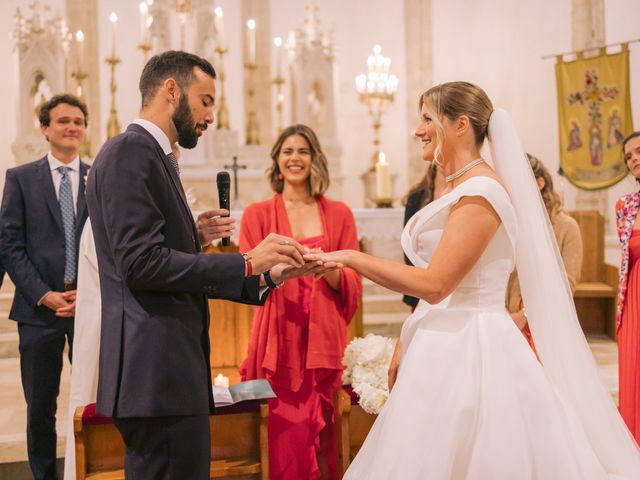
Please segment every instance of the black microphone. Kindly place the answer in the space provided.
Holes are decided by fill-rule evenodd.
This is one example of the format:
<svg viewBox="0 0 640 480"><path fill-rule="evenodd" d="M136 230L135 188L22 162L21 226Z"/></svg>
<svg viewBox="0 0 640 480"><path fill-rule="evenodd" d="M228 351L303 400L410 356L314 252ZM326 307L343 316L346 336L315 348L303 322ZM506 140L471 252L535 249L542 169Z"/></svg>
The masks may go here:
<svg viewBox="0 0 640 480"><path fill-rule="evenodd" d="M218 172L216 181L217 185L219 202L219 208L230 210L230 177L228 172L224 171ZM222 238L222 246L230 246L230 237Z"/></svg>

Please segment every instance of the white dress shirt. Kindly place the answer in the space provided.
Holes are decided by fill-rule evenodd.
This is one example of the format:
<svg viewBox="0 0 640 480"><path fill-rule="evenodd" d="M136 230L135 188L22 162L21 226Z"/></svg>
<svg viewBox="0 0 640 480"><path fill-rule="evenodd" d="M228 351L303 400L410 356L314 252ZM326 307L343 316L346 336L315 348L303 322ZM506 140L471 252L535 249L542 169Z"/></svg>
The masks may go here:
<svg viewBox="0 0 640 480"><path fill-rule="evenodd" d="M47 157L50 168L56 196L59 201L59 193L62 175L57 169L62 166L69 168L68 174L70 178L72 189L74 213L75 211L77 214L77 204L80 180L79 176L80 174L80 160L78 155L71 163L66 164L55 158L51 152L48 152Z"/></svg>
<svg viewBox="0 0 640 480"><path fill-rule="evenodd" d="M138 118L131 123L136 124L144 128L147 132L151 134L161 147L165 154L167 155L172 152L172 148L169 139L162 129L152 122L144 119Z"/></svg>

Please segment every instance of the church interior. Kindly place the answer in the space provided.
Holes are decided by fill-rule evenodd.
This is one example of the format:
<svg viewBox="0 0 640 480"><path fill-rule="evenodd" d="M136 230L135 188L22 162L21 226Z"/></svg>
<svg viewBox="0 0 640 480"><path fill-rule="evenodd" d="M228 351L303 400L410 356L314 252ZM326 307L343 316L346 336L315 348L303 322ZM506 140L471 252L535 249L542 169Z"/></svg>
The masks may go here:
<svg viewBox="0 0 640 480"><path fill-rule="evenodd" d="M39 129L36 112L43 101L60 92L75 93L86 101L90 117L81 157L90 164L102 145L137 118L140 104L137 80L148 57L166 50L187 50L208 59L217 70L217 117L196 148L180 152L181 179L193 214L217 207L216 173L225 169L232 175L231 215L240 223L245 206L273 195L264 172L269 167L271 146L282 129L297 122L311 126L318 135L328 160L331 182L327 195L348 205L354 213L361 247L369 253L401 262L403 258L399 239L403 226L404 196L423 176L426 168L414 133L419 117L419 96L432 85L462 79L482 86L496 106L508 110L514 119L525 149L546 164L565 209L579 223L583 242L582 271L574 296L578 315L607 388L617 400L618 370L615 331L615 304L620 248L615 222L615 199L635 189L635 180L629 175L606 187L580 189L563 171L556 64L595 55L628 51L628 91L631 109L626 135L640 126L640 37L635 0L486 0L482 2L434 0L143 0L4 0L0 5L0 18L6 37L0 48L8 72L0 77L0 87L9 95L2 104L4 126L0 131L0 189L4 184L6 170L42 157L49 148ZM0 479L29 479L25 433L26 407L21 386L17 325L8 318L15 287L6 276L0 293ZM238 368L245 356L253 308L212 300L211 373L239 382ZM372 333L396 339L410 310L399 295L364 279L361 306L349 329L350 338ZM65 456L70 366L65 359L58 403L58 459ZM260 478L248 469L236 478ZM363 414L351 408L354 420Z"/></svg>

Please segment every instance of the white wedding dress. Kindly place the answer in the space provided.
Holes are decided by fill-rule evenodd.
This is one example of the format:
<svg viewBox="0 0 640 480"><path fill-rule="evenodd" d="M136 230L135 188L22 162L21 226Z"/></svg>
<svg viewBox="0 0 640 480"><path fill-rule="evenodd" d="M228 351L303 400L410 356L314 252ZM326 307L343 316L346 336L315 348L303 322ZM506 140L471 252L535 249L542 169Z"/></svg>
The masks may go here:
<svg viewBox="0 0 640 480"><path fill-rule="evenodd" d="M402 236L402 245L409 259L418 267L426 267L438 244L451 207L463 196L482 196L491 204L502 220L502 224L477 263L447 300L438 305L430 305L422 301L404 325L402 335L404 353L396 384L364 444L345 475L345 479L379 480L412 479L445 480L461 479L494 480L573 480L610 479L591 449L577 419L556 393L535 355L505 309L505 289L514 264L517 235L516 215L507 192L498 182L488 177L472 177L447 194L423 208L407 224Z"/></svg>

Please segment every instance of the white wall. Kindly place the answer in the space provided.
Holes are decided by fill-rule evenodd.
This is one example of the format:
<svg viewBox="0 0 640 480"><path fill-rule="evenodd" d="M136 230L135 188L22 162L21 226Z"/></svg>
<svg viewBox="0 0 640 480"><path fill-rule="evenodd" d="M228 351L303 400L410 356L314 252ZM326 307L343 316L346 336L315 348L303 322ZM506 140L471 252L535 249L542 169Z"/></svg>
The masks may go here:
<svg viewBox="0 0 640 480"><path fill-rule="evenodd" d="M323 32L333 27L334 33L337 76L336 97L339 139L343 148L342 162L343 186L343 200L353 207L362 207L364 195L360 175L368 169L373 151L373 132L366 105L359 103L355 87L355 76L366 71L366 59L371 53L374 44L381 44L383 55L391 58L391 69L400 79L399 91L395 101L382 120L381 149L386 153L392 173L398 174L398 190L394 193L400 196L405 193L407 157L405 143L407 127L403 108L406 92L403 86L402 78L405 67L403 26L404 13L401 1L391 2L384 0L325 0L317 3ZM271 34L285 37L288 31L302 26L305 2L293 0L271 0Z"/></svg>
<svg viewBox="0 0 640 480"><path fill-rule="evenodd" d="M605 21L606 43L610 44L640 38L640 23L632 20L633 12L637 12L638 4L636 0L605 0ZM630 74L631 96L634 130L640 130L640 43L630 44ZM621 195L637 189L637 183L629 176L608 191L608 217L613 221L615 217L615 201ZM620 250L618 244L617 237L614 233L607 240L605 255L607 263L618 266L620 262Z"/></svg>
<svg viewBox="0 0 640 480"><path fill-rule="evenodd" d="M508 109L517 122L525 147L555 171L558 165L558 146L554 59L542 60L542 55L571 50L571 0L539 0L535 1L487 0L483 2L433 0L434 82L464 79L477 83L485 89L496 105ZM354 76L365 71L367 56L376 42L382 46L384 54L392 58L392 70L401 78L397 99L383 119L381 139L393 172L399 176L395 194L400 197L409 185L417 180L422 172L407 172L406 136L412 133L414 125L407 125L404 107L406 95L417 98L421 92L406 92L403 82L403 73L410 59L405 58L403 26L403 2L382 0L318 0L322 29L334 28L336 45L338 130L343 149L344 199L354 207L362 206L363 191L359 177L368 167L372 150L372 130L366 107L359 103L354 86ZM130 0L99 0L100 58L105 59L110 49L109 13L114 10L119 16L118 56L123 60L117 69L117 107L122 128L136 117L139 107L137 84L142 65L142 56L137 47L139 40L137 2ZM243 30L240 25L240 2L236 0L217 0L225 12L225 33L231 50L225 62L228 78L227 91L232 127L242 133L244 122L242 104L242 71L239 47ZM1 108L5 124L0 133L0 185L4 180L4 170L14 164L10 148L15 136L16 101L18 89L12 41L0 42L0 58L8 68L8 74L0 76L0 86L7 94ZM636 0L605 0L607 43L639 38L640 32L634 17ZM289 30L303 25L305 1L298 0L271 0L271 36L285 36ZM640 129L640 43L631 45L631 79L635 126ZM25 10L31 0L4 0L0 5L0 25L7 36L12 29L13 15L17 6ZM101 63L101 131L104 136L110 103L108 65ZM633 188L633 183L625 181L610 191L611 199ZM565 184L565 198L569 207L573 207L574 189ZM47 0L55 9L64 14L64 0Z"/></svg>
<svg viewBox="0 0 640 480"><path fill-rule="evenodd" d="M554 60L541 60L542 55L570 50L571 36L570 1L541 0L536 2L513 2L509 0L494 0L490 2L451 2L444 0L434 0L434 19L447 19L434 23L434 79L437 83L454 80L468 80L482 87L493 101L495 107L501 107L509 111L517 124L523 144L527 150L541 159L553 170L557 170L558 154L557 116L554 70Z"/></svg>

